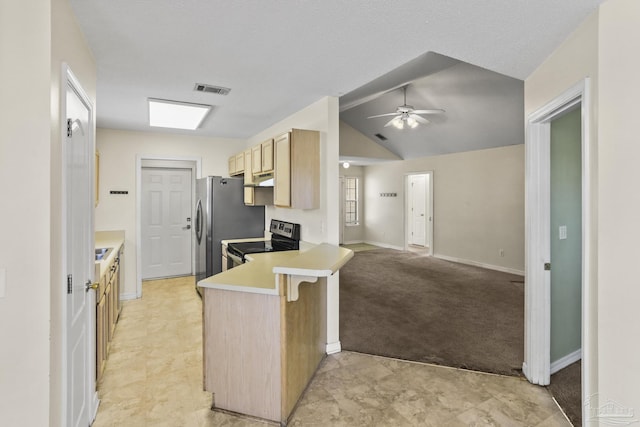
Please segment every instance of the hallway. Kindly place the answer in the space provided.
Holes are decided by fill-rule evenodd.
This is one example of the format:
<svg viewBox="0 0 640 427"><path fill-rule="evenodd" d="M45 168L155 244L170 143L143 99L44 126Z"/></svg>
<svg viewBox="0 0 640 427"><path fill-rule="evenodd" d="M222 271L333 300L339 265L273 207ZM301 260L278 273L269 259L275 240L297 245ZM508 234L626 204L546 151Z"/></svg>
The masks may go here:
<svg viewBox="0 0 640 427"><path fill-rule="evenodd" d="M570 425L544 388L531 385L521 379L408 362L348 352L344 352L326 357L294 414L289 426L444 426L495 425L548 427ZM256 426L273 425L257 420L246 419L210 410L211 395L202 391L202 355L201 302L193 287L193 277L143 282L143 299L125 302L117 328L104 375L99 385L101 403L94 427L115 426L131 427L150 426Z"/></svg>

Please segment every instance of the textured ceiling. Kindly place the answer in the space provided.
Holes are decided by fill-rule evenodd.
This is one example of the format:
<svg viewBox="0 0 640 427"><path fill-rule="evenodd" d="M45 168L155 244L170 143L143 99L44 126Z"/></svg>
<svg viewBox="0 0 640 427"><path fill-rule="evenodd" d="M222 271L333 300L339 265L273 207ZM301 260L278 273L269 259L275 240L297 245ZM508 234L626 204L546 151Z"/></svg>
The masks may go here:
<svg viewBox="0 0 640 427"><path fill-rule="evenodd" d="M428 53L363 86L341 98L343 109L339 118L363 134L404 159L497 147L524 143L524 100L523 81L432 53ZM392 117L385 117L368 119L367 117L391 112L404 103L402 87L407 86L407 103L417 109L445 109L444 114L422 116L429 120L430 124L421 124L414 129L406 127L401 130L385 125ZM416 77L416 71L428 69L428 73ZM439 67L427 67L422 64L439 64ZM381 141L376 135L382 134L387 140ZM354 97L364 102L350 101ZM357 160L345 158L341 160Z"/></svg>
<svg viewBox="0 0 640 427"><path fill-rule="evenodd" d="M428 52L435 52L518 79L528 76L552 51L603 0L492 0L482 1L454 0L324 0L320 1L288 0L70 0L97 63L98 71L98 127L149 131L146 99L150 97L209 104L216 108L195 135L246 138L253 135L324 96L339 96L346 94ZM195 82L224 86L233 89L228 96L193 92ZM389 103L399 105L394 98Z"/></svg>

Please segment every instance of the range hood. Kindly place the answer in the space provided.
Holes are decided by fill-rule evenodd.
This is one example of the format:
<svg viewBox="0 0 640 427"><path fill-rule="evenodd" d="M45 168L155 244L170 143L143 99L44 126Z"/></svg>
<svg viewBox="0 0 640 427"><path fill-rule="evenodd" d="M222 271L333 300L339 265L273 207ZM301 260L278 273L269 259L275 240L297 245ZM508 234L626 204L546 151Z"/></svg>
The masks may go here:
<svg viewBox="0 0 640 427"><path fill-rule="evenodd" d="M254 182L250 184L245 184L246 187L273 187L274 185L274 177L273 173L268 173L270 174L256 175L252 178Z"/></svg>

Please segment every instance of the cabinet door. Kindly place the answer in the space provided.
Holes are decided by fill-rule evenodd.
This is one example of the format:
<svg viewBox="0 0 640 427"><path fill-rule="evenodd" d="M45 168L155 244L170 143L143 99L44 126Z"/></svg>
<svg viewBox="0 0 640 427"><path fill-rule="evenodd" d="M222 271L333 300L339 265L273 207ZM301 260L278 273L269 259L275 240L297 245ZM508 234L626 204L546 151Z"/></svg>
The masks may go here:
<svg viewBox="0 0 640 427"><path fill-rule="evenodd" d="M245 168L245 161L244 152L243 152L236 155L235 174L240 174L244 172Z"/></svg>
<svg viewBox="0 0 640 427"><path fill-rule="evenodd" d="M244 204L247 205L254 205L254 187L244 187Z"/></svg>
<svg viewBox="0 0 640 427"><path fill-rule="evenodd" d="M103 295L96 307L96 376L99 381L104 370L106 359L106 329L105 325L106 321L105 316L105 299Z"/></svg>
<svg viewBox="0 0 640 427"><path fill-rule="evenodd" d="M244 160L245 168L244 179L244 183L245 185L249 185L254 183L253 179L252 168L252 149L248 149L244 151Z"/></svg>
<svg viewBox="0 0 640 427"><path fill-rule="evenodd" d="M109 345L113 338L111 325L113 324L113 303L112 296L113 298L112 287L112 282L110 281L106 288L104 297L105 301L106 334L107 336L107 354L109 350Z"/></svg>
<svg viewBox="0 0 640 427"><path fill-rule="evenodd" d="M253 174L257 174L262 172L262 149L261 145L257 145L252 148L252 172Z"/></svg>
<svg viewBox="0 0 640 427"><path fill-rule="evenodd" d="M287 207L291 207L291 180L290 137L290 133L285 133L274 140L275 161L274 184L274 205L278 206Z"/></svg>
<svg viewBox="0 0 640 427"><path fill-rule="evenodd" d="M274 168L274 158L273 139L269 139L271 140L266 141L261 144L262 156L262 172L271 172Z"/></svg>
<svg viewBox="0 0 640 427"><path fill-rule="evenodd" d="M118 317L118 305L119 283L118 273L119 274L118 260L116 259L114 266L115 267L113 277L111 288L111 312L110 335L111 339L113 338L116 324Z"/></svg>
<svg viewBox="0 0 640 427"><path fill-rule="evenodd" d="M228 167L229 171L228 171L230 176L233 176L236 172L236 159L235 155L231 157L230 157L228 161Z"/></svg>

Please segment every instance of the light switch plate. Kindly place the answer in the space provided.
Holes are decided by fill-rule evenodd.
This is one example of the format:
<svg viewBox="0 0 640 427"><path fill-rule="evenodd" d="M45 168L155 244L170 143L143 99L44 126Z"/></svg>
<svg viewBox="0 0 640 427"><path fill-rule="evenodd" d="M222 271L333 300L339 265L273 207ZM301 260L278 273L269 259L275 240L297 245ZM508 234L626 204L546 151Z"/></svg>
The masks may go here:
<svg viewBox="0 0 640 427"><path fill-rule="evenodd" d="M4 268L0 268L0 298L4 298L6 289L6 271Z"/></svg>
<svg viewBox="0 0 640 427"><path fill-rule="evenodd" d="M563 226L559 226L559 239L562 240L567 239L567 226L565 225L561 225Z"/></svg>

